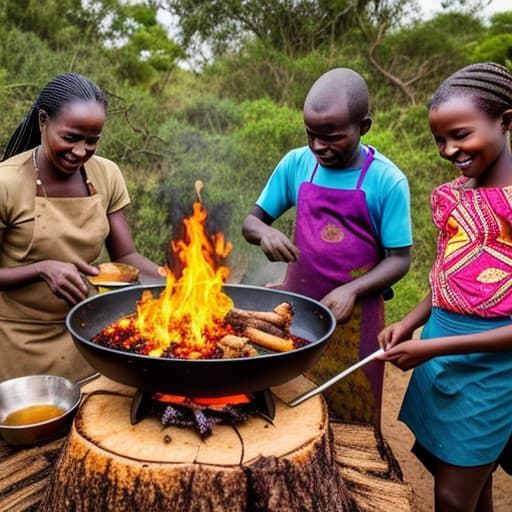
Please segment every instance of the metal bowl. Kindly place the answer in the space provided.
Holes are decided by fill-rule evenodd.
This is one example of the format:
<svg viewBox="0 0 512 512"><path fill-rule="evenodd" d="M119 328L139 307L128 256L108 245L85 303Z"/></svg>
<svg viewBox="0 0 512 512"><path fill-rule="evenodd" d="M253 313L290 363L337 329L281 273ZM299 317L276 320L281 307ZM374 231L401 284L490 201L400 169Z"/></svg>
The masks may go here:
<svg viewBox="0 0 512 512"><path fill-rule="evenodd" d="M8 443L14 445L29 445L65 435L69 431L71 423L81 401L81 390L79 385L63 377L48 375L33 375L11 379L0 383L0 435ZM8 416L13 413L34 406L55 406L63 411L61 415L45 420L17 425L5 425Z"/></svg>

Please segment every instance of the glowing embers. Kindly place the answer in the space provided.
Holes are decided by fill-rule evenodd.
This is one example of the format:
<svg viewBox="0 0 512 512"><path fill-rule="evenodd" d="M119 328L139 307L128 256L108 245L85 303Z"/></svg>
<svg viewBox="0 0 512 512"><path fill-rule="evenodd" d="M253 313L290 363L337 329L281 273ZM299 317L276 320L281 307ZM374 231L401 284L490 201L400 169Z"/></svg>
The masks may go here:
<svg viewBox="0 0 512 512"><path fill-rule="evenodd" d="M177 341L171 344L162 352L155 353L155 337L146 338L138 331L136 314L128 315L123 317L94 336L92 341L102 346L144 355L184 359L211 359L248 357L255 356L266 351L275 352L286 352L305 345L308 341L291 334L290 329L293 318L293 309L290 303L284 302L279 304L271 311L256 311L231 308L226 315L222 323L219 322L214 330L206 328L203 333L204 340L200 351L195 344L186 343L185 333L183 342ZM177 324L176 331L180 328Z"/></svg>
<svg viewBox="0 0 512 512"><path fill-rule="evenodd" d="M262 417L271 423L275 413L274 400L270 389L248 395L243 394L217 397L191 398L182 396L157 393L137 392L132 402L131 415L131 423L135 424L146 416L157 416L164 427L171 426L193 428L203 439L212 434L212 428L218 424L235 426L255 416Z"/></svg>

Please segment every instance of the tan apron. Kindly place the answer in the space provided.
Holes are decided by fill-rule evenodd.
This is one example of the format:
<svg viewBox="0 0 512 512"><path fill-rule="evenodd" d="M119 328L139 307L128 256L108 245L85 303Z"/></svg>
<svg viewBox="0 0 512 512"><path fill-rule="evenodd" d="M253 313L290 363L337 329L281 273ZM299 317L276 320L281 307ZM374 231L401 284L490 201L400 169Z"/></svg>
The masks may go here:
<svg viewBox="0 0 512 512"><path fill-rule="evenodd" d="M70 308L69 304L53 294L45 281L39 279L36 283L0 292L0 380L31 374L54 374L77 380L95 372L78 352L65 325L66 316ZM98 194L85 197L57 198L35 197L35 216L33 237L24 259L27 264L50 259L74 263L81 261L92 263L101 255L103 244L109 230L108 220ZM20 264L3 255L2 265L12 267Z"/></svg>

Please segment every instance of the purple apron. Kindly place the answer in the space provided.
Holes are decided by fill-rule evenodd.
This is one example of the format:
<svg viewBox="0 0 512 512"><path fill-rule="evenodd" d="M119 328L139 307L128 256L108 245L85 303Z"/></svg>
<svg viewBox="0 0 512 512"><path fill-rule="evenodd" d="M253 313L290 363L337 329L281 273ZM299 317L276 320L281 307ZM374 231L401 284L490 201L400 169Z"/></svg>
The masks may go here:
<svg viewBox="0 0 512 512"><path fill-rule="evenodd" d="M313 171L310 181L301 184L298 194L295 233L295 243L301 252L298 261L288 265L283 288L319 300L335 288L354 279L370 270L383 258L383 249L372 224L366 201L365 193L361 187L374 156L373 149L369 148L355 190L329 188L313 184L318 164ZM318 383L322 382L378 349L377 335L384 325L383 297L379 294L365 297L357 301L354 313L348 321L337 326L325 354L307 375ZM345 422L370 423L379 426L384 368L384 362L374 361L327 389L324 393L332 416Z"/></svg>

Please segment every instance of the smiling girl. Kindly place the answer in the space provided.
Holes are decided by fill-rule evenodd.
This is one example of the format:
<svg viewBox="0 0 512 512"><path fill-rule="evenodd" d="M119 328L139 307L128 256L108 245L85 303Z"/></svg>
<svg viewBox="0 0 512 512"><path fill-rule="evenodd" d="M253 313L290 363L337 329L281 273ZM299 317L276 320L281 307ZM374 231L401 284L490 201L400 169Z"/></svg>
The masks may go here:
<svg viewBox="0 0 512 512"><path fill-rule="evenodd" d="M111 260L134 265L145 275L159 278L159 267L137 252L123 211L130 201L125 182L117 165L110 160L94 155L106 120L107 98L99 87L83 76L64 72L45 85L29 112L19 124L7 145L0 167L0 351L2 355L0 366L0 380L30 374L48 373L77 379L94 372L77 351L65 326L65 318L71 306L86 298L90 292L83 275L98 275L97 262L105 245Z"/></svg>
<svg viewBox="0 0 512 512"><path fill-rule="evenodd" d="M405 370L415 368L398 417L415 433L416 441L413 450L435 478L435 511L492 511L492 474L499 462L507 472L512 472L512 262L512 159L510 141L512 122L512 74L504 67L490 62L466 66L445 80L429 101L429 122L440 156L451 162L461 175L453 181L437 187L431 195L432 218L439 231L437 255L430 274L431 293L402 320L385 328L378 337L386 351L382 358ZM422 326L421 341L411 339L415 330Z"/></svg>

